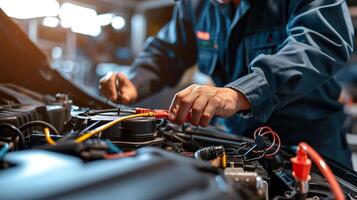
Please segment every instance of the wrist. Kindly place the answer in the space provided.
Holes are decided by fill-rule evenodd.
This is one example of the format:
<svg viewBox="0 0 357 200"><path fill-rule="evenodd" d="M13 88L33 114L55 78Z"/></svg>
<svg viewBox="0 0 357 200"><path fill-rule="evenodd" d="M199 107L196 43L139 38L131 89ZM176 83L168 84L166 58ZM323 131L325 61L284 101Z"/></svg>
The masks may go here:
<svg viewBox="0 0 357 200"><path fill-rule="evenodd" d="M246 95L239 91L237 91L239 97L238 98L238 111L250 110L251 108L251 104L246 96Z"/></svg>
<svg viewBox="0 0 357 200"><path fill-rule="evenodd" d="M251 105L247 97L241 91L233 89L234 88L226 88L229 89L231 92L233 100L236 104L237 112L241 111L248 110L251 108Z"/></svg>

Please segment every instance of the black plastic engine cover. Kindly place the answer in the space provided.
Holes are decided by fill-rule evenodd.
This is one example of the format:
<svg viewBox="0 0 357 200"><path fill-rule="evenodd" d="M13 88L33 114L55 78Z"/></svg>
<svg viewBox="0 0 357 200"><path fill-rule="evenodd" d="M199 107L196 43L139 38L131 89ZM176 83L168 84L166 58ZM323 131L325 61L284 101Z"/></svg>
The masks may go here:
<svg viewBox="0 0 357 200"><path fill-rule="evenodd" d="M39 120L48 122L58 129L61 133L65 123L69 120L70 106L67 107L64 103L57 102L55 97L48 95L44 95L31 91L19 86L11 84L0 84L0 123L8 123L18 127L25 123L32 121ZM30 134L30 129L26 130L26 135ZM3 136L5 131L2 130L0 136Z"/></svg>
<svg viewBox="0 0 357 200"><path fill-rule="evenodd" d="M30 121L39 120L43 120L48 121L48 117L47 113L46 106L34 105L19 105L15 106L11 106L0 108L0 123L9 123L16 126L20 126L20 125Z"/></svg>

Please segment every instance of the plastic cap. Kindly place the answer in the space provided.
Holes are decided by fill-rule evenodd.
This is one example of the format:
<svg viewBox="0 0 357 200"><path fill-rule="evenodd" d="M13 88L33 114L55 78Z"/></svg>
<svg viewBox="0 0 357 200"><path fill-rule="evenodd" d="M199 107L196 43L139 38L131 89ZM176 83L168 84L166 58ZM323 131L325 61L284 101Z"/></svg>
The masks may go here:
<svg viewBox="0 0 357 200"><path fill-rule="evenodd" d="M307 181L310 179L311 161L308 157L306 152L301 148L298 148L297 154L296 157L291 158L293 174L292 174L297 180L302 181Z"/></svg>

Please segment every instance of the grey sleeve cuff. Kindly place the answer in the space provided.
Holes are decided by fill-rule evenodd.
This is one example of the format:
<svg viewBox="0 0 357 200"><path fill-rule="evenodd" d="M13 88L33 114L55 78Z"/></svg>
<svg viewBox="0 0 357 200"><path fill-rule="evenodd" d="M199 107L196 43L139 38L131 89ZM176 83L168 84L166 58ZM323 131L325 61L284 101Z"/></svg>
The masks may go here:
<svg viewBox="0 0 357 200"><path fill-rule="evenodd" d="M234 81L226 85L225 87L231 88L240 92L246 96L251 105L251 110L247 112L239 112L238 114L244 118L248 118L252 117L261 122L266 122L269 118L272 113L275 109L277 105L277 103L274 97L274 93L271 90L263 72L257 67L253 72Z"/></svg>

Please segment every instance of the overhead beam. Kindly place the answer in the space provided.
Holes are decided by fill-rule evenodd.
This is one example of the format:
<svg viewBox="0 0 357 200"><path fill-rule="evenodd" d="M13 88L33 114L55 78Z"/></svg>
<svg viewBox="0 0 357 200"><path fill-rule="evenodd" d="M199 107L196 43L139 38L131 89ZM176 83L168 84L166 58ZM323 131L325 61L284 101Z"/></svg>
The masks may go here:
<svg viewBox="0 0 357 200"><path fill-rule="evenodd" d="M130 1L126 0L100 0L100 2L106 3L110 3L111 5L115 5L117 7L123 7L134 8L136 6L137 2L129 0Z"/></svg>
<svg viewBox="0 0 357 200"><path fill-rule="evenodd" d="M110 6L112 9L116 9L120 10L125 9L130 9L135 11L136 12L141 12L150 9L154 9L164 7L171 6L175 4L175 0L98 0L100 1L92 0L58 0L63 3L66 2L79 2L85 4L91 4L95 5L102 4L109 4L106 7Z"/></svg>
<svg viewBox="0 0 357 200"><path fill-rule="evenodd" d="M134 9L138 11L142 11L150 9L154 9L164 7L171 6L175 4L175 1L173 0L146 0L148 1L137 2L137 4L135 8Z"/></svg>

